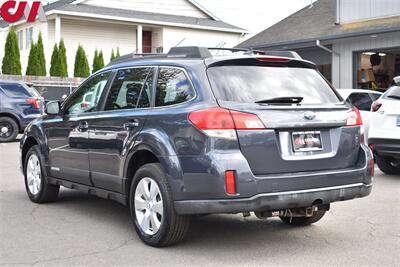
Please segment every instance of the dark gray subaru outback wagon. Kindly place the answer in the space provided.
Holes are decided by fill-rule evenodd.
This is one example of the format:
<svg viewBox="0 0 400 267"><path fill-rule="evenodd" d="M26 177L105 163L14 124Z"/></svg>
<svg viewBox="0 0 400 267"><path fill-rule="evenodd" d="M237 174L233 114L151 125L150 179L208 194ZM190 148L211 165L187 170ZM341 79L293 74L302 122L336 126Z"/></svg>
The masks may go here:
<svg viewBox="0 0 400 267"><path fill-rule="evenodd" d="M167 246L181 241L187 233L191 215L222 213L253 213L260 218L279 216L284 223L298 226L309 225L320 220L333 202L353 199L370 195L374 165L372 153L365 142L361 118L358 110L347 105L317 70L315 65L287 51L287 58L276 53L230 50L232 55L216 56L216 51L199 47L172 48L168 54L155 56L127 56L91 76L70 96L63 102L51 102L47 106L45 115L28 126L21 141L21 159L28 197L35 203L56 201L60 186L81 190L97 196L117 201L128 206L137 233L144 242L152 246Z"/></svg>

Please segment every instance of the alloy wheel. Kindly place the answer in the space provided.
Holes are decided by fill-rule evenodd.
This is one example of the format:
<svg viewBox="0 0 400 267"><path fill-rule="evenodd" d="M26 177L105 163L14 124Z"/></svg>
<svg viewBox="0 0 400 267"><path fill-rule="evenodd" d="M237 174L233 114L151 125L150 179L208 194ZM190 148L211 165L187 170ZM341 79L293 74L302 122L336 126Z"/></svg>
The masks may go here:
<svg viewBox="0 0 400 267"><path fill-rule="evenodd" d="M36 195L39 193L41 186L42 179L41 171L40 162L37 155L33 154L28 160L27 165L27 172L26 170L28 188L29 190L32 195Z"/></svg>
<svg viewBox="0 0 400 267"><path fill-rule="evenodd" d="M143 232L148 235L155 235L160 229L163 217L163 202L161 192L156 182L152 178L146 177L140 180L136 187L135 194L134 202L134 206L136 218L138 225Z"/></svg>
<svg viewBox="0 0 400 267"><path fill-rule="evenodd" d="M5 139L10 137L13 133L13 126L9 123L5 121L1 121L3 122L0 122L0 138L4 138Z"/></svg>

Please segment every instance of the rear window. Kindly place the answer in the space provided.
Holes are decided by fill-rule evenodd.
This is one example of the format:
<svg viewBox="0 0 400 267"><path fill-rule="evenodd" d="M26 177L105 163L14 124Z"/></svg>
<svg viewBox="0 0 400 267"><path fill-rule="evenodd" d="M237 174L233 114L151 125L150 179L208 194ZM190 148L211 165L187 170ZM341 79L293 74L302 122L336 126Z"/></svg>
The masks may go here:
<svg viewBox="0 0 400 267"><path fill-rule="evenodd" d="M400 87L398 86L394 86L392 87L384 94L383 98L392 99L400 99Z"/></svg>
<svg viewBox="0 0 400 267"><path fill-rule="evenodd" d="M213 90L218 100L247 103L251 103L268 99L286 97L303 97L302 104L311 104L334 103L340 102L337 96L329 85L316 70L304 68L270 67L248 66L223 66L221 67L212 67L208 69L208 73Z"/></svg>
<svg viewBox="0 0 400 267"><path fill-rule="evenodd" d="M30 97L32 96L28 90L23 86L19 84L1 84L0 86L3 90L6 95L13 98L17 98Z"/></svg>

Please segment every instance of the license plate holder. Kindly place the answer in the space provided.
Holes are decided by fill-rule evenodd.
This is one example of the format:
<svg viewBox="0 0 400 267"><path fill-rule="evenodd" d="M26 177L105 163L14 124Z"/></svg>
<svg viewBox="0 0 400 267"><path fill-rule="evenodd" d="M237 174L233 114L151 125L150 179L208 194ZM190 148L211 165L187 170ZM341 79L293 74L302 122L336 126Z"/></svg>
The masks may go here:
<svg viewBox="0 0 400 267"><path fill-rule="evenodd" d="M296 152L304 152L315 151L319 151L323 150L323 146L322 142L321 133L320 131L303 131L299 132L293 132L292 135L292 141L293 151Z"/></svg>

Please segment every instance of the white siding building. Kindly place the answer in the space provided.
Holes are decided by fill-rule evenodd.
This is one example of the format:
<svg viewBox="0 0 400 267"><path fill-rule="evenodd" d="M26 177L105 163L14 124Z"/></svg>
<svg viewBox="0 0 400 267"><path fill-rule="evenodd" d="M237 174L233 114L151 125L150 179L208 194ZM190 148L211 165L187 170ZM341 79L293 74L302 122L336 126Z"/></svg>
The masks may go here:
<svg viewBox="0 0 400 267"><path fill-rule="evenodd" d="M48 70L54 44L63 38L67 49L68 73L72 77L74 64L75 54L79 44L83 45L91 66L93 59L95 49L103 50L106 65L111 57L111 51L119 48L121 55L131 53L167 52L171 47L179 45L219 46L232 47L240 42L247 31L221 21L211 13L193 0L60 0L44 7L47 18L47 22L28 23L21 21L15 24L19 39L22 69L25 73L31 40L37 41L37 37L40 31L44 39L46 60ZM4 45L9 26L4 21L0 23L0 43ZM4 56L4 47L0 48L0 59Z"/></svg>

